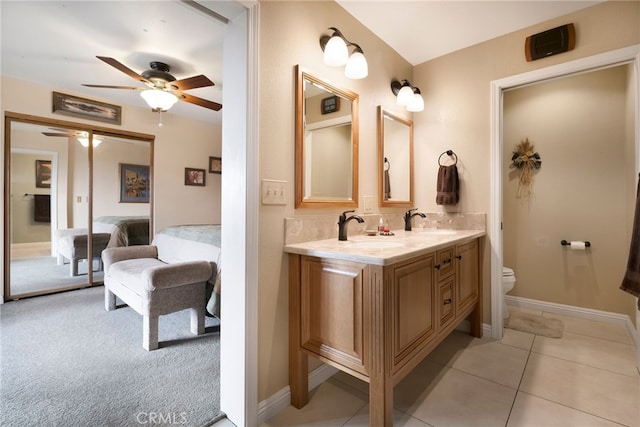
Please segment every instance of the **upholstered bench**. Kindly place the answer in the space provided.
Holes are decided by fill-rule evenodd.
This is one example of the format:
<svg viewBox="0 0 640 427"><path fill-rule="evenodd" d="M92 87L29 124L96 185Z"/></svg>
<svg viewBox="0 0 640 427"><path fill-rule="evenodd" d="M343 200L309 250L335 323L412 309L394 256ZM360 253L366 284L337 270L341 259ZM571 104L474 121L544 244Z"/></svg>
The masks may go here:
<svg viewBox="0 0 640 427"><path fill-rule="evenodd" d="M68 230L59 230L59 237L57 242L58 258L58 264L61 265L64 263L64 259L68 260L70 265L70 276L78 276L78 264L79 260L88 259L88 231L81 229L70 229ZM92 255L99 258L99 270L103 270L103 265L101 256L102 252L108 245L111 235L108 233L94 233L92 236Z"/></svg>
<svg viewBox="0 0 640 427"><path fill-rule="evenodd" d="M148 351L158 349L158 324L159 316L187 309L191 309L191 332L196 335L204 334L206 294L205 285L212 275L212 264L207 261L189 261L168 263L158 258L158 248L152 244L125 247L109 248L103 251L105 298L105 310L110 311L116 309L116 296L143 317L143 347Z"/></svg>

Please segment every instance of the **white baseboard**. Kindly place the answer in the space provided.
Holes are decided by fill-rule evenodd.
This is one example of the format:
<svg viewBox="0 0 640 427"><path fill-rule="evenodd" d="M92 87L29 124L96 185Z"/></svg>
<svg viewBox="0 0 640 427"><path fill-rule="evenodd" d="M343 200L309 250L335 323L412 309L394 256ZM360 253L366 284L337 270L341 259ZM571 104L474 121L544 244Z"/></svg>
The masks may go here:
<svg viewBox="0 0 640 427"><path fill-rule="evenodd" d="M286 408L290 405L290 401L291 393L288 385L265 400L258 403L258 425L260 425ZM308 379L309 390L312 390L324 382L336 373L338 372L338 369L325 364L323 364L309 373L309 381Z"/></svg>
<svg viewBox="0 0 640 427"><path fill-rule="evenodd" d="M507 305L511 306L553 313L573 317L583 318L597 321L617 324L626 326L627 329L632 338L636 348L636 353L640 352L640 339L636 330L629 316L617 313L609 312L593 309L578 307L555 303L541 301L520 297L506 295L505 298Z"/></svg>

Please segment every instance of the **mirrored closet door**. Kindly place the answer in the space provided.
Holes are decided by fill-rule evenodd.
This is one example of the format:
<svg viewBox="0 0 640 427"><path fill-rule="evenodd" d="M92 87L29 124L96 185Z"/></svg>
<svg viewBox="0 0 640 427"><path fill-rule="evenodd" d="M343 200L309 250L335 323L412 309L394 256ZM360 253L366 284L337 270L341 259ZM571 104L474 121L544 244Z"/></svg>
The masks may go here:
<svg viewBox="0 0 640 427"><path fill-rule="evenodd" d="M8 300L85 287L102 283L103 277L101 251L109 246L147 243L150 235L152 206L151 189L153 146L153 136L109 129L6 112L5 117L5 226L4 299ZM125 218L127 223L136 222L136 231L115 233Z"/></svg>

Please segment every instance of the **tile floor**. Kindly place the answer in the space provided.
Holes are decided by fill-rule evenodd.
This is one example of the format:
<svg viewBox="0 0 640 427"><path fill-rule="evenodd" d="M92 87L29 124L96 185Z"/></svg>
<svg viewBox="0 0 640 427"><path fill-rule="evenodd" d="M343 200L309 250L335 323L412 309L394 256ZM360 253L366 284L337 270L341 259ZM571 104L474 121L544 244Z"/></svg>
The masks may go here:
<svg viewBox="0 0 640 427"><path fill-rule="evenodd" d="M545 313L544 316L560 318L564 321L563 339L552 339L507 329L502 340L478 339L458 331L454 332L394 389L394 426L419 427L429 426L534 427L640 426L640 376L635 366L635 350L632 340L624 326ZM340 372L312 391L308 405L300 409L290 406L264 423L260 427L301 426L369 426L368 384Z"/></svg>

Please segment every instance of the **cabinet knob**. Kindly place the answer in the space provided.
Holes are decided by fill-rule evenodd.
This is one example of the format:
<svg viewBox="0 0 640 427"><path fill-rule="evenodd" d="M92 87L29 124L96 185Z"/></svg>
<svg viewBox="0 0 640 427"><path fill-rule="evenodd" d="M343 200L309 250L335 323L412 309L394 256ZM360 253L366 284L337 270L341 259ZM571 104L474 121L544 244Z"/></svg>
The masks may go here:
<svg viewBox="0 0 640 427"><path fill-rule="evenodd" d="M439 264L437 264L433 267L438 270L441 268L441 265Z"/></svg>
<svg viewBox="0 0 640 427"><path fill-rule="evenodd" d="M452 261L450 258L445 260L444 259L443 264L450 264Z"/></svg>
<svg viewBox="0 0 640 427"><path fill-rule="evenodd" d="M456 257L459 261L460 260L462 259L462 255L456 255Z"/></svg>
<svg viewBox="0 0 640 427"><path fill-rule="evenodd" d="M450 298L448 298L443 301L443 305L447 305L452 303L452 299Z"/></svg>

